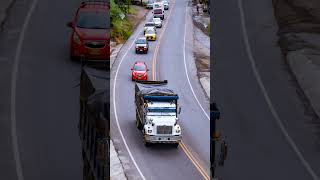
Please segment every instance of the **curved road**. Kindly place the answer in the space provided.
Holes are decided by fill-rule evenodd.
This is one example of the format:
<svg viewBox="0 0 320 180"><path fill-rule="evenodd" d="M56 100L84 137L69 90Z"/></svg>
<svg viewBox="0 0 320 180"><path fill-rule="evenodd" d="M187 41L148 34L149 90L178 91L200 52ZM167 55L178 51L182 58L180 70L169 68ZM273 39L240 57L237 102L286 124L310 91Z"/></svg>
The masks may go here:
<svg viewBox="0 0 320 180"><path fill-rule="evenodd" d="M202 179L209 175L210 148L209 143L209 125L210 121L207 117L209 104L207 100L196 76L196 71L193 56L192 48L193 34L190 12L186 13L188 5L187 0L180 1L171 1L170 11L166 11L166 19L162 22L168 25L158 30L157 41L151 42L148 54L135 54L134 47L132 44L137 37L143 36L143 22L137 29L121 50L114 65L111 76L111 87L113 92L111 102L113 102L111 112L111 131L113 138L118 142L118 149L120 149L120 154L131 167L127 172L128 176L134 179L143 177L146 179ZM162 145L155 145L149 148L145 147L142 140L142 134L135 126L134 85L131 81L130 72L130 68L136 60L142 60L146 62L149 68L149 79L168 80L169 86L179 94L182 111L180 115L180 124L182 125L183 143L178 149L172 148ZM150 13L147 18L148 21L152 18ZM201 168L196 167L196 163L200 164ZM189 82L186 75L186 69L188 74ZM186 46L184 51L184 41ZM192 89L197 98L195 98Z"/></svg>
<svg viewBox="0 0 320 180"><path fill-rule="evenodd" d="M227 137L230 147L227 160L224 167L218 169L217 174L224 179L292 179L317 180L320 176L319 121L307 107L300 90L285 65L280 51L276 44L277 38L276 34L277 28L275 20L273 16L272 1L266 0L257 1L253 0L231 0L227 1L213 1L213 42L212 55L214 63L212 67L213 87L212 95L220 106L222 113L222 119L217 122L219 127Z"/></svg>

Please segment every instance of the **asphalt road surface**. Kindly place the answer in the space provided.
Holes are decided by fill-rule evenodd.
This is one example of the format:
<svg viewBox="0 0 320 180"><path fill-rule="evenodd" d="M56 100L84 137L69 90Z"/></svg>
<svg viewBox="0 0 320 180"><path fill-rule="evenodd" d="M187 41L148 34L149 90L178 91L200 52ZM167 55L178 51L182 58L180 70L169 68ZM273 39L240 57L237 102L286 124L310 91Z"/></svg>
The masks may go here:
<svg viewBox="0 0 320 180"><path fill-rule="evenodd" d="M186 13L188 5L187 0L181 0L177 1L171 1L170 10L166 12L166 17L163 23L168 25L158 30L157 39L155 42L150 42L150 45L148 54L135 54L134 46L131 46L136 37L143 36L143 24L138 27L136 32L131 37L123 47L114 65L111 76L111 85L113 91L111 101L116 103L111 105L112 109L111 130L112 137L119 142L118 148L121 152L120 155L125 157L126 161L130 162L132 168L127 171L128 178L139 179L143 178L155 180L158 179L203 179L209 175L210 148L209 143L209 125L210 121L207 117L209 110L209 103L202 90L196 75L196 71L193 56L192 40L193 34L190 13ZM165 145L155 145L151 147L145 147L143 143L142 133L136 128L135 123L134 86L134 82L131 81L130 70L133 64L137 60L145 61L150 69L149 74L149 79L163 80L167 80L170 87L179 94L182 108L180 116L180 123L182 127L183 144L176 149ZM150 13L146 20L147 21L151 19ZM196 167L197 162L202 168ZM186 75L186 69L188 74L188 79ZM189 158L191 153L193 158ZM155 53L159 56L154 57ZM120 130L123 135L121 138ZM157 44L159 48L157 51Z"/></svg>
<svg viewBox="0 0 320 180"><path fill-rule="evenodd" d="M71 180L77 180L82 179L82 167L81 148L77 128L79 111L78 107L79 103L78 96L79 88L75 86L79 83L80 65L69 60L69 40L70 32L65 23L70 21L81 1L75 0L66 1L62 0L51 1L47 0L36 1L28 0L17 0L10 11L9 16L4 26L4 31L0 33L1 79L1 133L0 137L1 143L0 163L1 179L6 180Z"/></svg>
<svg viewBox="0 0 320 180"><path fill-rule="evenodd" d="M213 88L212 95L220 106L222 113L222 118L217 124L227 138L229 145L228 159L224 167L217 170L217 174L223 179L277 179L281 180L286 179L317 179L320 175L320 168L319 121L305 104L305 100L285 64L277 44L276 33L277 29L273 14L271 1L267 0L258 1L252 0L230 0L226 1L213 1L213 31L212 46L213 58L212 75L213 79L212 84ZM279 127L283 124L283 130Z"/></svg>

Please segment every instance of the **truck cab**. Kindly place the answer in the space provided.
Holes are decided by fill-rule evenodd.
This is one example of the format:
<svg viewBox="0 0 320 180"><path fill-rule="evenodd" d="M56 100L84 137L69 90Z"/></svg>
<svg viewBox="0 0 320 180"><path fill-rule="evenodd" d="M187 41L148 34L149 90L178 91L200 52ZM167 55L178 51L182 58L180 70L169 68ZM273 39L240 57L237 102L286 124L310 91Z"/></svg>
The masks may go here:
<svg viewBox="0 0 320 180"><path fill-rule="evenodd" d="M144 139L144 144L147 146L154 143L161 143L172 144L177 148L181 139L181 128L178 122L178 115L182 111L178 104L178 95L173 93L170 89L167 89L166 85L161 84L157 84L157 81L151 85L147 84L147 85L141 83L136 83L136 124L138 129L142 131ZM145 81L145 83L149 83L153 81Z"/></svg>
<svg viewBox="0 0 320 180"><path fill-rule="evenodd" d="M146 120L143 131L144 131L145 137L145 141L148 143L173 143L177 145L179 142L181 138L181 129L179 125L178 124L177 107L175 103L165 102L156 102L154 103L150 102L149 104L148 102L146 109L147 109Z"/></svg>

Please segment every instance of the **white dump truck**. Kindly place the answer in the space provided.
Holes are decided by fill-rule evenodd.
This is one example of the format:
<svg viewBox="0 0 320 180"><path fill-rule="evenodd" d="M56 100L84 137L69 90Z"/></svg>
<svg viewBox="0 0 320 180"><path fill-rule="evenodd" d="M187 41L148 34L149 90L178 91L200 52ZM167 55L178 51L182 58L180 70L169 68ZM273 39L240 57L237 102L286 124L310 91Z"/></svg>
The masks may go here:
<svg viewBox="0 0 320 180"><path fill-rule="evenodd" d="M178 114L180 114L181 109L178 105L179 96L169 89L167 85L167 80L164 81L140 81L136 82L135 87L135 94L136 116L136 125L138 129L142 131L145 145L148 146L153 143L168 143L172 144L177 148L181 139L181 128L178 123Z"/></svg>

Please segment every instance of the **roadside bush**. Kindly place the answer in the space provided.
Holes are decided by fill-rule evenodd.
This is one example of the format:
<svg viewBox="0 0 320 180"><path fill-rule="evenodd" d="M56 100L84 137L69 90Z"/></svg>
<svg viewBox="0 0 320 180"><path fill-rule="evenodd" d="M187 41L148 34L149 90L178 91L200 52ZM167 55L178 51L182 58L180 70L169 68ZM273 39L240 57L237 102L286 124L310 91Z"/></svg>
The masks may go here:
<svg viewBox="0 0 320 180"><path fill-rule="evenodd" d="M121 43L128 39L131 35L133 30L133 26L131 22L128 21L127 14L124 19L121 19L121 14L125 15L125 14L121 9L115 2L114 0L110 0L110 4L111 8L110 7L111 26L111 40L112 40L118 43ZM132 14L136 13L136 10L132 8L129 8L129 13Z"/></svg>

